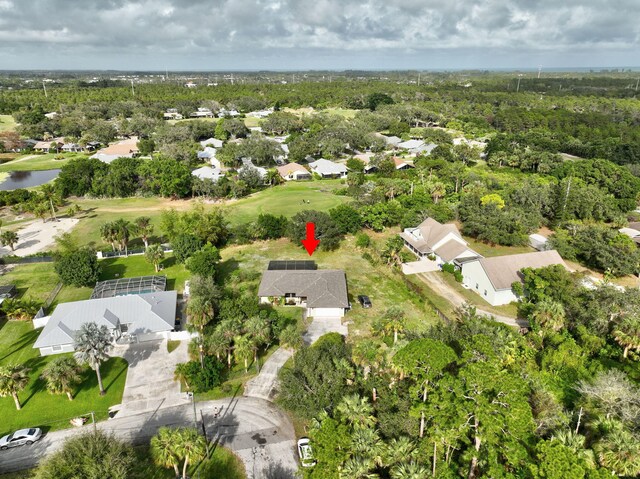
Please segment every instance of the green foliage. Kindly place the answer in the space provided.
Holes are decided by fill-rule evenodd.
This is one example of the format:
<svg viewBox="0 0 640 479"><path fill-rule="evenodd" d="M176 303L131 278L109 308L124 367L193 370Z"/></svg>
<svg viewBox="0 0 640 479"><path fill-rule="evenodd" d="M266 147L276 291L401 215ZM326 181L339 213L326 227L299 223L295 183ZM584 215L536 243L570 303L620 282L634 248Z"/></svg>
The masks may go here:
<svg viewBox="0 0 640 479"><path fill-rule="evenodd" d="M353 206L346 204L342 204L328 211L331 218L336 224L341 234L353 234L359 232L363 224L362 218L358 211Z"/></svg>
<svg viewBox="0 0 640 479"><path fill-rule="evenodd" d="M217 386L222 382L223 378L224 365L214 357L206 356L203 358L204 367L197 361L190 361L186 363L182 363L177 365L175 373L185 384L188 390L198 393L208 391Z"/></svg>
<svg viewBox="0 0 640 479"><path fill-rule="evenodd" d="M288 224L287 218L283 216L277 216L269 214L260 214L257 219L255 227L256 231L256 235L258 239L277 239L286 235Z"/></svg>
<svg viewBox="0 0 640 479"><path fill-rule="evenodd" d="M220 259L220 254L217 248L210 244L206 244L204 247L190 255L185 262L186 267L192 274L204 277L215 277L217 265Z"/></svg>
<svg viewBox="0 0 640 479"><path fill-rule="evenodd" d="M368 248L371 244L371 240L370 236L363 232L361 233L356 234L356 247L361 248Z"/></svg>
<svg viewBox="0 0 640 479"><path fill-rule="evenodd" d="M200 251L203 246L203 241L192 234L183 233L175 236L171 243L174 256L178 262L185 264L189 258L197 252Z"/></svg>
<svg viewBox="0 0 640 479"><path fill-rule="evenodd" d="M184 164L173 159L160 157L157 157L153 159L142 163L138 169L142 192L167 197L173 197L180 198L185 197L191 193L193 177L189 168Z"/></svg>
<svg viewBox="0 0 640 479"><path fill-rule="evenodd" d="M586 464L571 449L556 441L542 441L536 446L537 464L531 466L533 476L537 478L556 479L581 479L585 477L587 472Z"/></svg>
<svg viewBox="0 0 640 479"><path fill-rule="evenodd" d="M394 103L393 99L389 95L380 92L376 92L371 94L367 97L365 102L366 106L369 110L374 111L381 105L389 105Z"/></svg>
<svg viewBox="0 0 640 479"><path fill-rule="evenodd" d="M293 368L282 370L281 379L281 392L279 400L283 406L305 417L313 417L324 409L336 407L349 388L345 379L345 372L352 368L349 350L342 336L336 333L331 333L322 337L313 346L303 348L295 354Z"/></svg>
<svg viewBox="0 0 640 479"><path fill-rule="evenodd" d="M47 457L38 467L34 479L74 479L80 477L86 477L120 479L130 479L135 468L136 459L132 447L119 440L100 431L83 433L66 440L60 450Z"/></svg>
<svg viewBox="0 0 640 479"><path fill-rule="evenodd" d="M59 174L55 181L55 186L61 197L76 196L84 196L92 191L94 177L99 174L105 176L109 166L97 159L87 158L81 158L72 160L63 165Z"/></svg>
<svg viewBox="0 0 640 479"><path fill-rule="evenodd" d="M65 284L79 287L84 286L94 286L100 277L101 268L94 250L89 248L84 248L62 253L56 256L55 265L55 270L61 281Z"/></svg>
<svg viewBox="0 0 640 479"><path fill-rule="evenodd" d="M306 225L309 221L315 224L315 238L320 240L318 248L324 250L332 250L337 249L343 237L339 227L329 214L323 212L312 210L305 210L293 216L290 222L288 236L293 243L302 247L301 240L306 239Z"/></svg>

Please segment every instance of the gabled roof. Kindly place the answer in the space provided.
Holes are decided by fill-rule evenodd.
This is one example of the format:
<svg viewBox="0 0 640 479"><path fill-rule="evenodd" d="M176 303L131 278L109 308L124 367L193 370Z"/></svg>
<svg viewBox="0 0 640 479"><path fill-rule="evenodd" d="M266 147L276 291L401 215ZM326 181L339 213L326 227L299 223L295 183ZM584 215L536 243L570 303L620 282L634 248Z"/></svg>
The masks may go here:
<svg viewBox="0 0 640 479"><path fill-rule="evenodd" d="M404 159L397 157L393 157L393 159L396 169L400 169L406 166L407 167L414 168L414 165L405 161Z"/></svg>
<svg viewBox="0 0 640 479"><path fill-rule="evenodd" d="M214 181L218 181L221 176L224 176L220 170L207 166L203 166L203 167L196 169L192 171L192 175L197 177L201 179L209 179Z"/></svg>
<svg viewBox="0 0 640 479"><path fill-rule="evenodd" d="M346 277L344 271L340 270L269 270L264 272L258 291L258 296L263 297L275 296L282 297L289 293L297 297L306 297L307 307L312 308L345 308L349 306L347 291Z"/></svg>
<svg viewBox="0 0 640 479"><path fill-rule="evenodd" d="M396 146L403 141L402 140L402 139L396 136L388 136L380 134L379 136L384 139L387 144L389 145Z"/></svg>
<svg viewBox="0 0 640 479"><path fill-rule="evenodd" d="M110 155L116 155L119 157L130 157L134 154L140 152L137 145L138 141L138 137L132 137L115 143L114 143L98 151L99 154Z"/></svg>
<svg viewBox="0 0 640 479"><path fill-rule="evenodd" d="M94 322L100 325L104 325L111 330L115 328L120 324L129 324L128 331L132 334L140 334L154 332L170 331L174 326L176 312L177 294L176 290L150 293L120 296L65 303L59 304L33 346L39 348L73 343L76 331L85 323Z"/></svg>
<svg viewBox="0 0 640 479"><path fill-rule="evenodd" d="M329 160L323 159L322 158L310 163L309 164L310 168L314 171L322 175L339 175L347 173L347 169L345 165L336 163Z"/></svg>
<svg viewBox="0 0 640 479"><path fill-rule="evenodd" d="M453 224L442 224L432 218L428 218L415 228L407 228L400 236L412 245L416 249L422 253L434 253L441 257L444 261L450 261L456 258L467 250L475 254L473 251L468 249L468 244L462 237L457 227ZM451 239L443 244L438 245L448 234L453 234L458 240Z"/></svg>
<svg viewBox="0 0 640 479"><path fill-rule="evenodd" d="M213 138L208 138L208 139L201 141L200 142L200 143L202 147L211 146L215 148L221 148L223 145L223 141Z"/></svg>
<svg viewBox="0 0 640 479"><path fill-rule="evenodd" d="M482 258L478 260L496 290L511 289L511 285L516 281L521 281L520 270L529 267L535 269L558 264L568 269L562 258L556 250L547 250L528 253Z"/></svg>
<svg viewBox="0 0 640 479"><path fill-rule="evenodd" d="M302 173L309 174L309 171L305 168L297 163L289 163L285 165L279 166L278 165L277 170L282 176L286 176L294 172L298 172Z"/></svg>

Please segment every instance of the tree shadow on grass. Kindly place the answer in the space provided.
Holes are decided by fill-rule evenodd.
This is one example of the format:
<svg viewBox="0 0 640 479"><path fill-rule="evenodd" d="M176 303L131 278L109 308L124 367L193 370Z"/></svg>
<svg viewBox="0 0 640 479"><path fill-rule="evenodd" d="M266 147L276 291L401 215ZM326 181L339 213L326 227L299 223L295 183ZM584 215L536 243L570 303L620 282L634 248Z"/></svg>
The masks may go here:
<svg viewBox="0 0 640 479"><path fill-rule="evenodd" d="M115 358L112 358L101 364L100 371L105 391L108 391L110 388L116 381L127 369L127 365L119 361ZM86 367L82 380L79 385L74 394L75 397L82 392L86 391L95 390L99 395L96 371L87 366Z"/></svg>
<svg viewBox="0 0 640 479"><path fill-rule="evenodd" d="M30 394L25 398L21 398L21 403L23 407L28 404L32 397L37 393L42 391L46 391L46 381L39 375L34 378L32 376L32 381L30 382L28 390ZM30 374L41 369L48 360L44 357L37 357L30 359L24 363L25 367L29 368L31 369Z"/></svg>
<svg viewBox="0 0 640 479"><path fill-rule="evenodd" d="M40 333L40 329L34 329L22 335L17 341L13 343L13 349L8 352L0 357L0 362L17 352L21 350L25 347L35 342L35 341Z"/></svg>
<svg viewBox="0 0 640 479"><path fill-rule="evenodd" d="M116 263L117 258L108 258L101 261L102 269L99 280L101 281L113 279L117 278L121 278L125 275L126 271L126 265L120 263Z"/></svg>
<svg viewBox="0 0 640 479"><path fill-rule="evenodd" d="M239 262L234 258L230 258L226 260L219 263L217 269L216 278L219 284L223 284L227 282L231 274L235 271L239 269Z"/></svg>

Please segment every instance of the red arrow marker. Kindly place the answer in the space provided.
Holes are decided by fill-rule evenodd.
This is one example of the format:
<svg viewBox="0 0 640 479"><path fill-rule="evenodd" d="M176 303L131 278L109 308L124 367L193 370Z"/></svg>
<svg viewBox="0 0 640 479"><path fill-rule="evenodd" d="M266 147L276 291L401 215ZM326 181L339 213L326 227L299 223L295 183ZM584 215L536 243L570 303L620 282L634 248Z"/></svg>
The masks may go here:
<svg viewBox="0 0 640 479"><path fill-rule="evenodd" d="M314 252L321 240L315 240L315 224L309 221L306 225L306 239L301 240L301 244L302 243L309 254L311 256Z"/></svg>

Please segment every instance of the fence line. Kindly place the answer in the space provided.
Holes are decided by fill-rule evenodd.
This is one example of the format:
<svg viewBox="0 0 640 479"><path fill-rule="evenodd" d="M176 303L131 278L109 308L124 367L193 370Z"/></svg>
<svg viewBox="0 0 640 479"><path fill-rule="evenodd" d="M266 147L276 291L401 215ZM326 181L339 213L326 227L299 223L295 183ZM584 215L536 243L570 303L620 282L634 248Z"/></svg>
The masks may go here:
<svg viewBox="0 0 640 479"><path fill-rule="evenodd" d="M100 251L96 252L98 259L114 258L141 255L145 253L145 248L137 248L135 249L130 249L122 251ZM165 253L169 253L173 251L171 246L167 244L161 244L162 248Z"/></svg>
<svg viewBox="0 0 640 479"><path fill-rule="evenodd" d="M45 301L43 305L44 310L48 309L62 288L64 283L60 282L59 282L49 296Z"/></svg>
<svg viewBox="0 0 640 479"><path fill-rule="evenodd" d="M51 256L30 256L28 257L8 257L0 258L0 264L29 264L34 263L53 262L54 258Z"/></svg>

